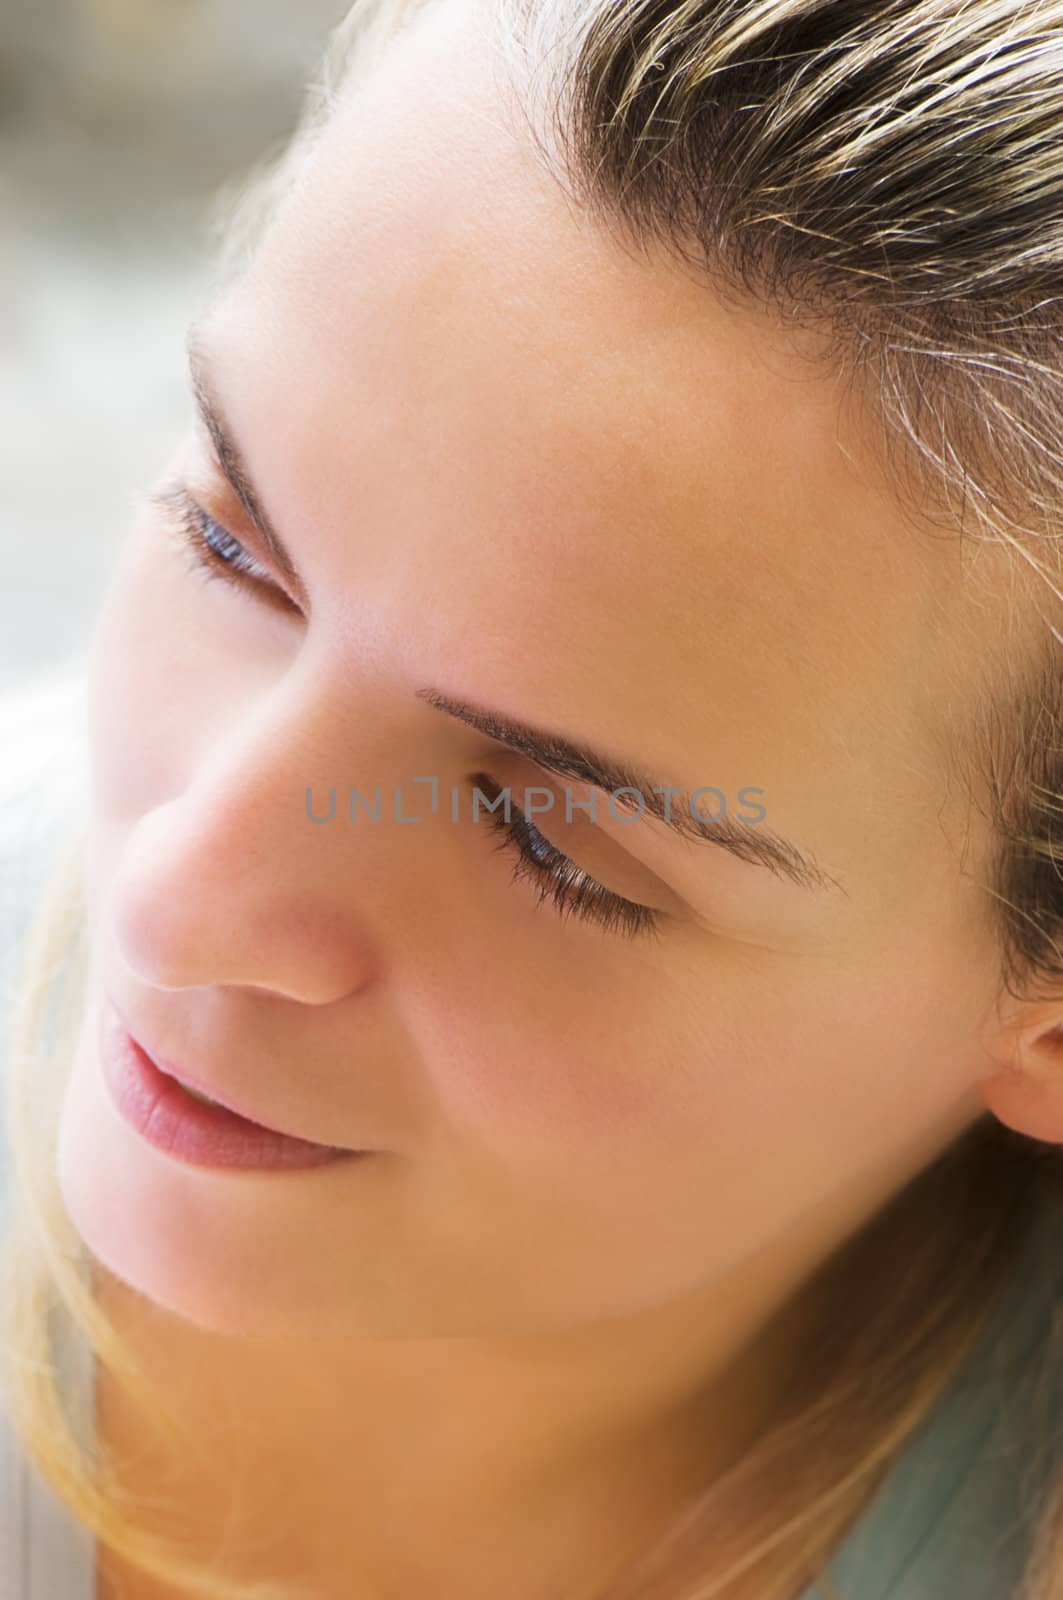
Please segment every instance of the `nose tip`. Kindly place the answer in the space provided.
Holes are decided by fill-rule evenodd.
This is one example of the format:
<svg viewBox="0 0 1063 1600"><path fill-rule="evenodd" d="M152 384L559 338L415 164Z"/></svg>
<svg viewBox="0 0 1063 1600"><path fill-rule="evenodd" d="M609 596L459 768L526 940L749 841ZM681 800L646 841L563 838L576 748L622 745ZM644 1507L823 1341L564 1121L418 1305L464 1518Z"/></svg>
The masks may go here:
<svg viewBox="0 0 1063 1600"><path fill-rule="evenodd" d="M145 984L164 989L224 986L245 989L260 1002L267 997L316 1005L330 1004L363 988L371 979L374 965L367 925L332 854L334 843L294 831L284 813L283 785L254 762L246 770L206 771L202 779L139 815L109 867L108 895L114 940L127 967ZM260 775L269 778L268 790L260 786Z"/></svg>

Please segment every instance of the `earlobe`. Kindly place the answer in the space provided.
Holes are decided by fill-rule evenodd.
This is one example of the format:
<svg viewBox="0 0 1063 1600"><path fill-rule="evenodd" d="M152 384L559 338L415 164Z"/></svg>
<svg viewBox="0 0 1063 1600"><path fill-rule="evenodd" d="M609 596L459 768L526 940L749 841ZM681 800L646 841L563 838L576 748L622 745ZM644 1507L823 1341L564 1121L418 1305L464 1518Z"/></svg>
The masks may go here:
<svg viewBox="0 0 1063 1600"><path fill-rule="evenodd" d="M988 1049L997 1069L984 1081L983 1092L987 1109L1006 1126L1039 1140L1063 1144L1063 998L1019 1013L1012 1021L1000 1027Z"/></svg>

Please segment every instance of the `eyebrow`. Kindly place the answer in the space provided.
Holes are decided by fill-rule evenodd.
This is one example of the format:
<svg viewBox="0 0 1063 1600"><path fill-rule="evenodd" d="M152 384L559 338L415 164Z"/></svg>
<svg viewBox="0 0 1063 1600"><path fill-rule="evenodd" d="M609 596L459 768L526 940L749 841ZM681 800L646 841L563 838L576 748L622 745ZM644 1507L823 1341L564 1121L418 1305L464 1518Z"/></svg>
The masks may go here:
<svg viewBox="0 0 1063 1600"><path fill-rule="evenodd" d="M813 854L765 825L726 812L711 820L690 809L688 794L679 786L660 783L632 764L596 752L585 743L450 696L430 687L414 691L419 699L522 754L550 773L588 783L610 793L622 789L635 789L646 814L655 818L677 835L726 852L747 863L759 866L781 879L817 894L848 893L843 881L821 865Z"/></svg>
<svg viewBox="0 0 1063 1600"><path fill-rule="evenodd" d="M718 818L703 818L690 808L689 797L681 787L655 781L636 765L595 751L587 743L425 687L414 691L419 699L524 756L556 776L582 781L611 794L624 789L636 790L644 811L680 837L721 850L746 863L759 866L780 879L816 894L848 893L843 881L820 864L812 853L766 825L735 816L725 810ZM303 600L307 598L293 558L265 509L210 380L208 363L198 324L193 324L186 337L190 382L198 414L211 439L220 469L282 572Z"/></svg>
<svg viewBox="0 0 1063 1600"><path fill-rule="evenodd" d="M305 592L294 561L264 507L216 394L209 375L209 365L198 324L192 324L186 337L190 384L197 412L212 442L219 467L272 556L277 566L298 594L305 600Z"/></svg>

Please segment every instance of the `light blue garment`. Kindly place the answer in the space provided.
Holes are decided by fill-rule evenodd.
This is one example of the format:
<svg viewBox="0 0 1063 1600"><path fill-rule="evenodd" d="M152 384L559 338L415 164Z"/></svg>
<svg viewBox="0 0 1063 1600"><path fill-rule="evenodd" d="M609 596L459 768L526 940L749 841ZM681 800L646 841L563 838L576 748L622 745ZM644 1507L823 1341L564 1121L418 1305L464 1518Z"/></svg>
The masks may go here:
<svg viewBox="0 0 1063 1600"><path fill-rule="evenodd" d="M1046 1225L1031 1231L1026 1252L1008 1296L950 1388L912 1439L828 1566L839 1600L1012 1600L1027 1551L1021 1497L1035 1444L1053 1443L1052 1424L1063 1415L1059 1378L1038 1383L1030 1360L1063 1275L1063 1255ZM87 802L82 772L84 703L80 683L70 678L0 701L0 995L10 991L12 943L24 932L50 853L71 807ZM19 1452L0 1407L0 1600L92 1600L94 1596L95 1546ZM89 1352L79 1345L58 1350L74 1406L91 1410L93 1373ZM827 1600L818 1586L812 1584L799 1600ZM4 1163L0 1160L0 1224L4 1213Z"/></svg>
<svg viewBox="0 0 1063 1600"><path fill-rule="evenodd" d="M1015 1276L998 1311L947 1390L912 1438L827 1568L841 1600L1017 1600L1033 1533L1029 1503L1060 1460L1055 1423L1063 1414L1063 1380L1042 1363L1046 1331L1063 1287L1059 1246L1046 1218L1033 1228ZM812 1584L800 1600L825 1600L822 1589Z"/></svg>

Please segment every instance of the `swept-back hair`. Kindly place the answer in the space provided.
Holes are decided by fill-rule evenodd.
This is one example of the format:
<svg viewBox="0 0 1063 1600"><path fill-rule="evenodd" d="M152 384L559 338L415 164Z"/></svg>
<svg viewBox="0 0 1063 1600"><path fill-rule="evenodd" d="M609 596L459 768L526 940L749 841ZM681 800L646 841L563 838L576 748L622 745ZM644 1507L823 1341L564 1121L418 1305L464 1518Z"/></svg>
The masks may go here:
<svg viewBox="0 0 1063 1600"><path fill-rule="evenodd" d="M529 137L585 210L629 248L670 253L704 278L706 293L761 307L784 326L812 325L824 333L823 361L848 376L874 423L883 467L902 506L936 535L1001 546L1024 604L986 618L984 692L974 724L956 736L949 754L992 823L995 852L984 888L1000 935L1001 988L1025 997L1063 993L1063 849L1055 821L1063 811L1063 691L1058 630L1063 522L1063 0L496 0L482 8L517 89ZM836 1253L804 1289L811 1329L801 1389L750 1455L685 1508L638 1565L609 1579L609 1600L711 1600L739 1577L765 1600L786 1600L819 1572L825 1600L835 1600L824 1564L987 1329L1040 1222L1063 1238L1063 1158L1057 1148L1016 1135L986 1114ZM23 1086L48 1056L62 1069L69 1052L43 1024L44 1002L79 925L76 872L65 870L40 910L24 969L12 1043L11 1138L18 1157L20 1219L10 1242L9 1365L18 1389L14 1420L40 1469L97 1535L149 1569L212 1597L268 1594L198 1570L155 1533L116 1469L81 1452L46 1354L48 1316L58 1311L84 1332L114 1374L126 1373L121 1344L78 1279L45 1148L33 1162ZM294 139L243 195L224 192L223 261L234 267L254 248L343 95L355 93L380 50L432 0L359 0L334 35ZM1030 1502L1025 1600L1063 1600L1063 1478L1054 1455ZM1063 1359L1048 1320L1037 1365L1015 1374L1035 1383Z"/></svg>

